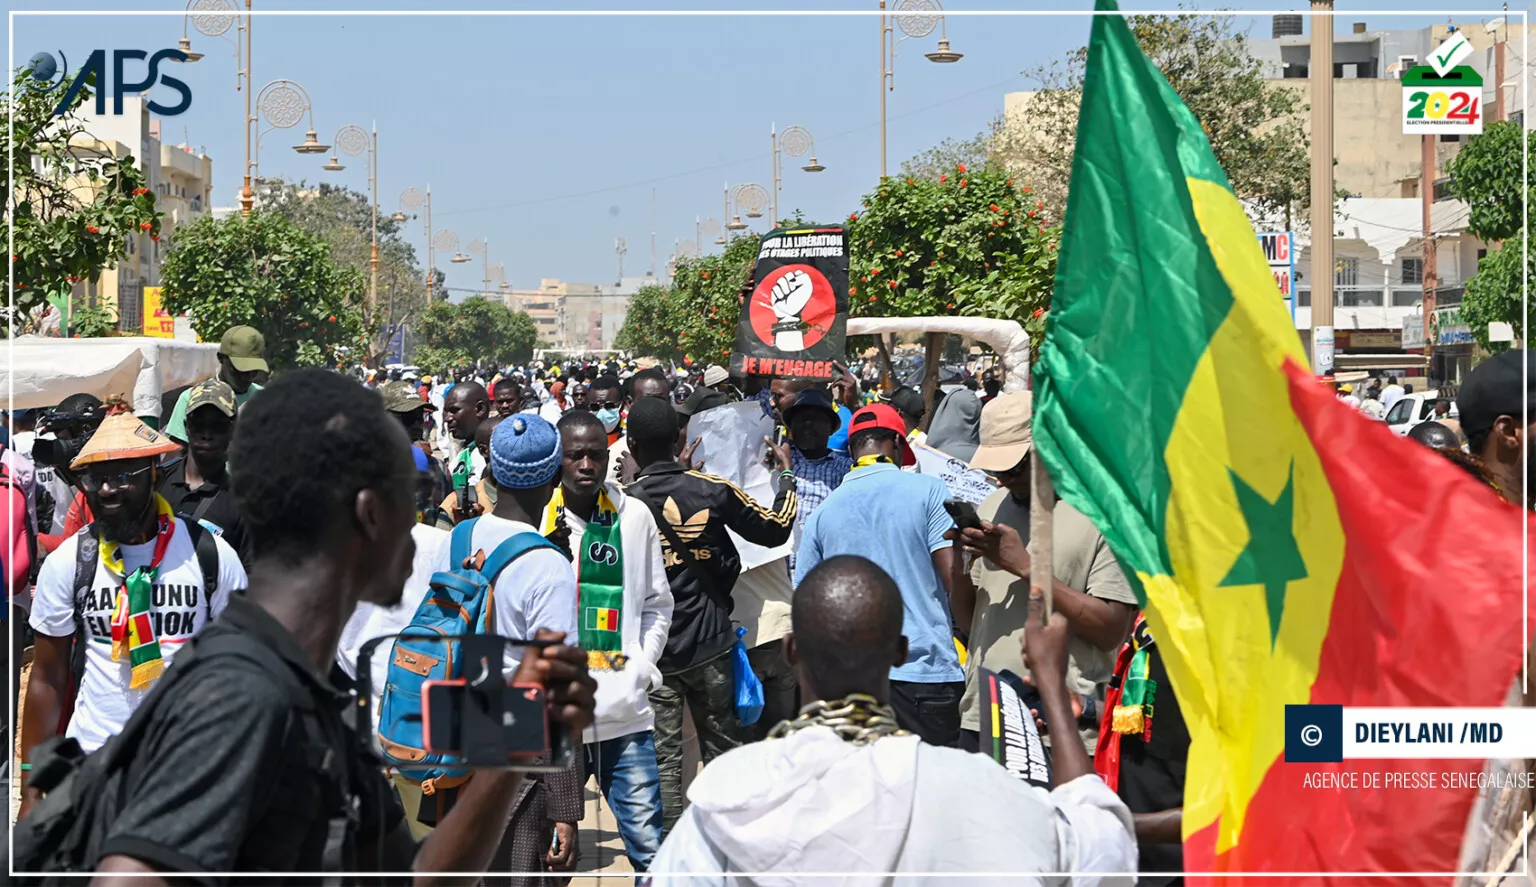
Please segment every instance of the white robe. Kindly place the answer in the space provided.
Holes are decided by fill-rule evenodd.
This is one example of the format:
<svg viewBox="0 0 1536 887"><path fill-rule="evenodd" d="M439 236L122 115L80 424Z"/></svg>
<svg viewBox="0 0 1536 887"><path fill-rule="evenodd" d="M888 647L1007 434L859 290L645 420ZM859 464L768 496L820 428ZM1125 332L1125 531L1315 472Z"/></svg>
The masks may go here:
<svg viewBox="0 0 1536 887"><path fill-rule="evenodd" d="M691 803L650 866L654 886L784 887L807 882L797 874L846 873L841 878L817 879L811 883L844 885L1021 884L1065 883L1065 879L1042 877L1049 872L1128 872L1128 877L1074 878L1072 884L1131 884L1138 865L1131 812L1096 775L1085 775L1048 793L1017 779L988 757L921 743L916 737L888 737L858 748L824 728L810 728L783 739L759 742L734 749L708 765L688 790ZM990 873L995 877L962 879L926 875L941 872Z"/></svg>

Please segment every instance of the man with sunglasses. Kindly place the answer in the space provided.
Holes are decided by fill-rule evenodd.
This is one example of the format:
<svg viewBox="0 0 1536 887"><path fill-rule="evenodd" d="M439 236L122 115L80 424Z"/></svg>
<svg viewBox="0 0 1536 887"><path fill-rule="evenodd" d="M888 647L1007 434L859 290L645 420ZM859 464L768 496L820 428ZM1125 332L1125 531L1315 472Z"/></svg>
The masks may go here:
<svg viewBox="0 0 1536 887"><path fill-rule="evenodd" d="M89 753L115 735L160 679L177 651L223 612L232 592L246 588L247 576L233 548L224 540L176 516L167 500L156 492L160 479L159 457L179 449L172 439L147 427L118 403L72 462L95 521L67 540L44 563L37 582L30 623L36 634L35 654L23 718L23 762L38 745L58 733L62 701L70 685L74 645L83 646L83 672L66 733ZM217 565L211 576L198 555L198 545L213 544ZM29 795L23 799L23 816L36 798Z"/></svg>
<svg viewBox="0 0 1536 887"><path fill-rule="evenodd" d="M965 689L961 702L961 748L976 751L980 721L977 693L977 666L1027 676L1023 655L1031 563L1026 551L1030 522L1031 424L1032 392L1018 391L1002 394L985 405L981 415L980 442L970 465L993 475L1001 487L977 508L982 528L950 532L969 557L969 570L957 556L951 577L951 604L956 625L970 627ZM1111 677L1119 649L1129 635L1137 609L1136 598L1109 547L1092 522L1065 501L1058 501L1053 511L1053 605L1066 618L1072 634L1066 675L1080 734L1090 755L1097 740L1103 685Z"/></svg>

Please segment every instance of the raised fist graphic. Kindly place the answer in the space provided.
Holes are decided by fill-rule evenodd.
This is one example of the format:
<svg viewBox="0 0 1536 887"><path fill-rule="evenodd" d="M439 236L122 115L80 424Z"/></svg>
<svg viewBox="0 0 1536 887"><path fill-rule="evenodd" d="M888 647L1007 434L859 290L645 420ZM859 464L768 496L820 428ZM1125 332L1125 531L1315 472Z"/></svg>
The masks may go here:
<svg viewBox="0 0 1536 887"><path fill-rule="evenodd" d="M768 305L779 320L773 326L775 348L784 351L799 351L804 349L803 326L799 316L813 295L813 284L811 276L804 271L794 270L785 274L775 282L769 295Z"/></svg>

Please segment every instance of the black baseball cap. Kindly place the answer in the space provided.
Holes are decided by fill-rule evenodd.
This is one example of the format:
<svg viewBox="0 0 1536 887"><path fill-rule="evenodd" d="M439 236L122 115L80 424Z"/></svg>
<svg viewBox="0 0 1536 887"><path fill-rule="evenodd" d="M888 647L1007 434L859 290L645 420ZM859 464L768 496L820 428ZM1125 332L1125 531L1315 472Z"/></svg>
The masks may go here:
<svg viewBox="0 0 1536 887"><path fill-rule="evenodd" d="M926 410L925 400L921 392L907 386L902 386L893 391L886 400L892 406L901 412L914 417L922 417Z"/></svg>
<svg viewBox="0 0 1536 887"><path fill-rule="evenodd" d="M1536 379L1536 363L1528 350L1511 350L1493 356L1474 367L1460 387L1456 400L1460 423L1464 433L1469 439L1488 432L1499 416L1525 417L1526 402L1536 394Z"/></svg>

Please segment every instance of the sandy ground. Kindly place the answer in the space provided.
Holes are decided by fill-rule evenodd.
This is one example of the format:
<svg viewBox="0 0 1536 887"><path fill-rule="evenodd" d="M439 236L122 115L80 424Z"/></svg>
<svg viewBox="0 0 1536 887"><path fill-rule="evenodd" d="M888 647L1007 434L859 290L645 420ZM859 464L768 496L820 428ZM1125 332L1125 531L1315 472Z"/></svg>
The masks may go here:
<svg viewBox="0 0 1536 887"><path fill-rule="evenodd" d="M581 873L600 873L606 876L621 875L632 872L613 815L602 799L595 781L591 779L585 789L586 805L584 820L579 824L577 876L570 882L575 887L613 887L632 883L632 879L620 877L582 877ZM691 775L699 769L697 743L690 720L685 722L685 772ZM21 676L21 700L24 707L28 677L30 673L30 649ZM11 814L13 819L20 805L20 791L13 780ZM19 761L20 743L19 736L13 753Z"/></svg>

